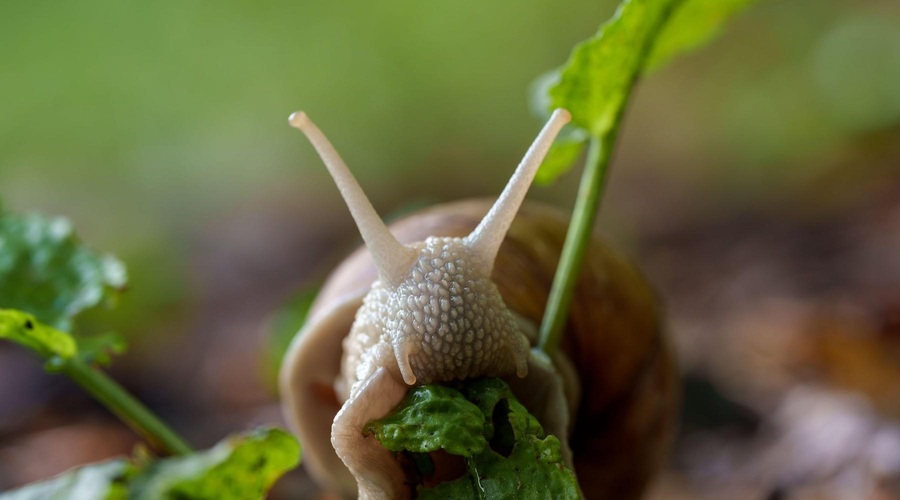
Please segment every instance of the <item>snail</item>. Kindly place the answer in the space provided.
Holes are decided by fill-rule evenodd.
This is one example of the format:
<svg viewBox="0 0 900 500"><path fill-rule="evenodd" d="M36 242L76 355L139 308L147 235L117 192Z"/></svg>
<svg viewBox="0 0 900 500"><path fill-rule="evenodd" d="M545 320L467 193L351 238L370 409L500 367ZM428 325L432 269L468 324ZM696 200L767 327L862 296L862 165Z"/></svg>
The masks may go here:
<svg viewBox="0 0 900 500"><path fill-rule="evenodd" d="M330 142L303 112L291 114L290 123L306 135L331 173L366 243L331 274L314 302L306 323L287 350L279 380L285 418L304 446L304 467L323 488L348 497L371 499L411 497L397 458L362 430L366 423L386 416L414 385L447 382L477 377L501 377L546 430L560 439L564 459L574 468L585 497L638 497L664 456L674 427L677 375L655 297L641 274L594 239L584 260L562 344L552 359L533 347L567 228L565 217L551 206L522 202L536 172L559 130L569 121L569 112L556 109L529 149L497 201L467 200L435 206L400 220L387 228Z"/></svg>

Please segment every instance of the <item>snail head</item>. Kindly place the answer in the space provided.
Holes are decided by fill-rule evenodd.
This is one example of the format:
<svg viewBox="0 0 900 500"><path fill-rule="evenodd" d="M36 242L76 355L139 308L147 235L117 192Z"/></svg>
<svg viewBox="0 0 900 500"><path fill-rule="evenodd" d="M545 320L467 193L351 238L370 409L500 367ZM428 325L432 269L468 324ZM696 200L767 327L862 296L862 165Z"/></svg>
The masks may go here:
<svg viewBox="0 0 900 500"><path fill-rule="evenodd" d="M306 135L322 159L336 183L372 256L380 278L366 297L352 328L362 335L351 334L347 339L384 339L384 349L359 349L357 353L345 343L345 350L352 354L344 360L345 369L355 370L355 380L364 380L379 366L385 366L388 357L394 360L397 373L407 384L440 382L479 376L502 376L514 373L521 377L527 373L528 342L490 278L499 248L542 161L559 131L571 118L566 110L558 109L552 115L527 152L500 196L478 226L465 238L433 237L408 245L401 244L390 232L333 146L304 112L291 114L290 123Z"/></svg>

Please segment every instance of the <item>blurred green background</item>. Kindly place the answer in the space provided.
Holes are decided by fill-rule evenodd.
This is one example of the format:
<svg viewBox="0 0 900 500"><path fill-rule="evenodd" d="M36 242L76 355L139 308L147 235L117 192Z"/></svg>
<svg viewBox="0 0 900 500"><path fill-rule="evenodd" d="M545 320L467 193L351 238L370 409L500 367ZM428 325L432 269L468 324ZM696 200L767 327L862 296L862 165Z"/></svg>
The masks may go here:
<svg viewBox="0 0 900 500"><path fill-rule="evenodd" d="M303 108L334 142L381 213L390 214L439 201L498 193L541 124L528 110L528 90L535 77L563 63L574 43L590 36L616 7L609 1L319 2L52 2L43 0L0 5L0 197L8 209L69 216L86 242L121 257L129 266L132 286L115 311L95 311L82 322L84 332L120 331L132 339L132 352L116 373L200 442L213 443L227 429L278 418L265 352L271 316L299 290L309 286L356 243L356 235L336 190L305 139L285 123L289 112ZM705 231L749 213L780 220L831 222L870 199L900 200L900 5L894 0L769 0L752 7L710 45L649 76L639 87L627 118L598 227L617 247L638 256L664 291L678 254L655 258L653 244L683 229L688 238L703 238ZM9 465L10 448L21 451L23 433L53 427L28 427L10 410L44 412L58 396L21 396L0 384L0 462L0 488L36 478ZM555 185L533 189L531 196L571 208L578 170ZM874 286L890 291L900 277L891 266ZM670 306L677 325L681 309L677 298ZM677 340L691 367L689 342ZM2 363L18 356L4 346ZM35 363L25 375L42 377Z"/></svg>
<svg viewBox="0 0 900 500"><path fill-rule="evenodd" d="M417 203L498 192L538 126L526 108L527 90L534 77L564 61L572 44L590 35L615 6L612 2L474 2L311 2L129 3L96 1L83 3L34 2L5 4L0 19L0 194L9 208L68 215L91 244L122 256L133 268L137 296L145 286L181 285L191 235L254 204L279 200L332 214L345 225L347 218L322 166L299 134L285 126L286 115L294 109L305 109L333 139L378 207L388 213ZM650 177L658 185L702 186L709 200L755 197L794 183L808 183L834 173L840 153L866 135L895 126L900 118L900 17L895 1L766 1L737 20L717 43L652 76L637 94L616 166L622 177ZM613 184L607 214L623 226L633 226L637 201L622 200ZM564 205L571 201L574 181L534 193ZM298 226L308 222L307 212L295 211Z"/></svg>

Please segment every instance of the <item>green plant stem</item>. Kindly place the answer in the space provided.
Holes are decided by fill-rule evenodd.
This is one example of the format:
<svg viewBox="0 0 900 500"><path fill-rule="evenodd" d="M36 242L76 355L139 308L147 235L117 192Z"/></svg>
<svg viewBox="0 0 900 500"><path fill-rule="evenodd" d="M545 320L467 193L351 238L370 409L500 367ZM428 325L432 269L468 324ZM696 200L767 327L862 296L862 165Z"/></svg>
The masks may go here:
<svg viewBox="0 0 900 500"><path fill-rule="evenodd" d="M584 255L591 240L591 235L611 156L618 130L618 119L616 125L600 139L596 138L591 139L584 172L581 179L571 222L569 226L558 266L551 289L541 326L538 347L551 357L558 347L568 314Z"/></svg>
<svg viewBox="0 0 900 500"><path fill-rule="evenodd" d="M538 347L551 357L558 349L585 253L591 241L591 235L613 150L624 114L634 86L638 79L656 39L674 11L683 4L683 0L672 0L648 34L641 45L637 62L627 84L623 89L624 93L620 104L612 114L609 127L591 137L584 173L580 183L572 218L568 230L540 329ZM615 16L622 15L623 2Z"/></svg>
<svg viewBox="0 0 900 500"><path fill-rule="evenodd" d="M92 367L80 359L72 358L62 362L61 371L68 376L109 409L128 425L147 440L155 449L174 455L183 455L193 453L192 448L180 437L145 406L105 373Z"/></svg>

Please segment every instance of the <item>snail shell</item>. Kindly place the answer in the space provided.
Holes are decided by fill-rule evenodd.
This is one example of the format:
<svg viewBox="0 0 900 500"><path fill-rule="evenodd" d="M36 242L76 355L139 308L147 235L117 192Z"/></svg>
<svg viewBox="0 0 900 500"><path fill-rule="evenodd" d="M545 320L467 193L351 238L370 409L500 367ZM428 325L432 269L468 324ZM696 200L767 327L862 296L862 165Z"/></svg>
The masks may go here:
<svg viewBox="0 0 900 500"><path fill-rule="evenodd" d="M574 427L570 441L579 482L587 498L637 498L659 466L669 444L674 425L677 381L672 352L663 334L660 313L654 297L643 276L596 239L587 251L561 348L575 368L575 376L563 377L570 392L580 388L581 400L573 415ZM331 274L311 310L309 322L303 332L306 342L296 342L286 361L291 374L284 394L290 419L304 446L304 463L311 475L325 488L353 496L356 486L352 476L330 446L331 424L341 405L333 385L340 375L343 340L366 293L379 276L368 252L361 247ZM546 205L525 202L501 246L492 277L508 307L537 326L541 319L565 236L566 220L558 210ZM476 226L490 207L490 201L472 200L435 206L395 222L390 228L401 242L421 241L428 236L465 236ZM514 390L526 404L531 397L514 386ZM301 420L298 414L314 412ZM321 457L313 449L325 451Z"/></svg>
<svg viewBox="0 0 900 500"><path fill-rule="evenodd" d="M587 498L633 498L639 496L666 452L674 425L677 377L671 351L663 335L661 317L654 296L642 275L595 239L586 253L560 350L552 360L529 358L527 379L518 379L515 368L505 378L518 398L564 445L564 455L571 460ZM347 465L347 450L339 457L332 446L333 432L339 433L337 422L361 407L365 417L354 416L356 428L389 412L406 392L406 386L391 380L406 374L368 373L350 390L354 378L348 376L348 351L354 350L351 331L367 294L378 281L390 281L378 249L373 247L374 238L359 224L368 246L351 255L329 277L310 311L309 319L287 353L280 378L286 418L304 446L304 463L310 475L326 489L351 497L359 491L362 497L403 496L402 484L363 484L369 472L374 476L395 477L399 469L392 457L370 437L363 440L357 431L335 438L355 440L350 448L354 462L376 469L361 475L357 465L352 474ZM497 239L490 279L532 346L536 342L535 327L540 323L566 233L565 216L547 205L525 203ZM432 207L395 223L390 231L400 244L386 250L387 254L432 237L464 238L477 232L499 201L471 200ZM357 398L372 385L384 382L384 388L372 393L377 397ZM360 217L348 200L357 221Z"/></svg>

